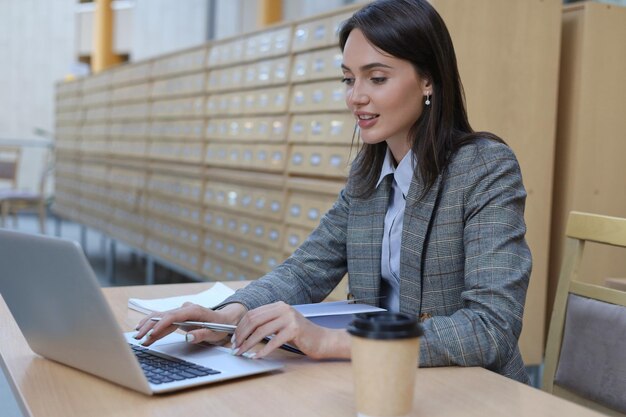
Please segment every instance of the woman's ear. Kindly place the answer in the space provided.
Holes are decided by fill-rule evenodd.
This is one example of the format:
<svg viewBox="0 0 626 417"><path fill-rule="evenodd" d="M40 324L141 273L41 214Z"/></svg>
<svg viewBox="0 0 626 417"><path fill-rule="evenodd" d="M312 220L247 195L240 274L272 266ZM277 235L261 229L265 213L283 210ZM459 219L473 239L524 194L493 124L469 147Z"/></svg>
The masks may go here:
<svg viewBox="0 0 626 417"><path fill-rule="evenodd" d="M432 83L430 78L428 77L423 77L421 80L421 88L424 96L431 95L432 95Z"/></svg>

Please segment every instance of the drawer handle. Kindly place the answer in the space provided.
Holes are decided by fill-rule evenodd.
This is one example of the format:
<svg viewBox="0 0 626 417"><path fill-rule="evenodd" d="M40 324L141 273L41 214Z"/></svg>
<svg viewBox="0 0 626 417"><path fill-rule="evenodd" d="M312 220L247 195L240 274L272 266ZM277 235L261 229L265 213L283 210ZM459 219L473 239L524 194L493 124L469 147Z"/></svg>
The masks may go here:
<svg viewBox="0 0 626 417"><path fill-rule="evenodd" d="M330 164L334 167L338 168L341 165L342 161L342 157L338 155L332 155L330 159Z"/></svg>
<svg viewBox="0 0 626 417"><path fill-rule="evenodd" d="M315 30L314 34L314 38L317 40L320 40L325 38L326 34L326 26L324 25L318 25Z"/></svg>
<svg viewBox="0 0 626 417"><path fill-rule="evenodd" d="M310 125L311 127L311 133L314 135L319 135L321 134L323 129L323 125L322 122L318 121L312 121Z"/></svg>
<svg viewBox="0 0 626 417"><path fill-rule="evenodd" d="M299 239L297 235L290 235L289 238L289 243L291 247L297 247L299 242Z"/></svg>
<svg viewBox="0 0 626 417"><path fill-rule="evenodd" d="M318 103L320 103L324 98L324 92L325 91L317 89L319 90L315 90L312 95L312 101L317 104Z"/></svg>
<svg viewBox="0 0 626 417"><path fill-rule="evenodd" d="M314 166L319 166L321 162L321 155L316 153L312 155L311 154L310 161L311 165Z"/></svg>
<svg viewBox="0 0 626 417"><path fill-rule="evenodd" d="M304 131L304 126L302 122L295 122L293 125L292 130L294 134L299 135L303 133Z"/></svg>
<svg viewBox="0 0 626 417"><path fill-rule="evenodd" d="M324 71L325 63L323 58L316 58L313 64L313 68L315 72L322 72Z"/></svg>
<svg viewBox="0 0 626 417"><path fill-rule="evenodd" d="M293 204L290 209L290 214L294 217L299 217L301 212L301 208L299 205L295 204Z"/></svg>
<svg viewBox="0 0 626 417"><path fill-rule="evenodd" d="M295 153L292 157L292 161L293 165L300 165L303 161L303 155L300 153Z"/></svg>

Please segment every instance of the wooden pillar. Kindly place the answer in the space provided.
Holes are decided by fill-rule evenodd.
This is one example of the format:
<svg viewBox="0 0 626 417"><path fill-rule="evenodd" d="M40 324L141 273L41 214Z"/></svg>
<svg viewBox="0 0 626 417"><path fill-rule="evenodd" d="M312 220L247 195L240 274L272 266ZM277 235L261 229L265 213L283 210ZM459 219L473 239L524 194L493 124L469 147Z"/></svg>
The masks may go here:
<svg viewBox="0 0 626 417"><path fill-rule="evenodd" d="M111 7L111 0L95 0L95 4L93 32L93 42L91 62L92 71L94 74L114 65L122 62L122 57L113 53L113 11Z"/></svg>
<svg viewBox="0 0 626 417"><path fill-rule="evenodd" d="M260 28L276 23L282 20L283 14L282 12L283 8L282 0L260 0L259 5L258 23Z"/></svg>

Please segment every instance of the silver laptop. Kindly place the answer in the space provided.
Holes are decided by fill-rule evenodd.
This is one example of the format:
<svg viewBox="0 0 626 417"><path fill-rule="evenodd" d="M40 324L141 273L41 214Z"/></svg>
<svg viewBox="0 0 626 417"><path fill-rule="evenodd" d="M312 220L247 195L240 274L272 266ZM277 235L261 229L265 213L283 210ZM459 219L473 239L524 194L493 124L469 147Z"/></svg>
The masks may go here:
<svg viewBox="0 0 626 417"><path fill-rule="evenodd" d="M229 349L215 346L191 345L184 342L184 335L175 332L153 344L148 351L142 351L137 357L130 345L138 345L131 333L123 333L102 293L95 276L79 245L73 241L52 237L33 235L0 229L0 292L32 350L47 358L73 367L145 394L161 393L276 370L284 366L278 361L265 359L253 360L231 355ZM170 365L171 371L157 371L154 366L170 360L176 361Z"/></svg>

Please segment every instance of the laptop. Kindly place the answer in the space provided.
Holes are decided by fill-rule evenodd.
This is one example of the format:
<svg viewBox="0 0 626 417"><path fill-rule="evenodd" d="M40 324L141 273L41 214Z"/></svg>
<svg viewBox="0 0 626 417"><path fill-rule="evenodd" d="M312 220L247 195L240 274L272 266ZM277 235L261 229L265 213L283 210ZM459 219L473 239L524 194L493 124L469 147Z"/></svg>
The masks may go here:
<svg viewBox="0 0 626 417"><path fill-rule="evenodd" d="M30 234L0 229L0 263L2 270L0 281L0 292L31 349L42 356L148 395L167 392L277 370L283 367L282 362L269 359L252 360L230 354L230 350L223 347L187 344L182 334L175 332L156 342L148 349L141 347L132 336L134 332L123 333L102 293L94 273L78 243L65 239Z"/></svg>

